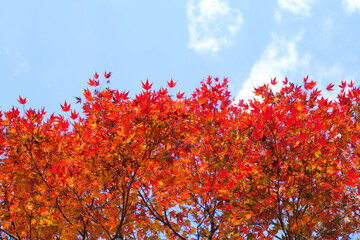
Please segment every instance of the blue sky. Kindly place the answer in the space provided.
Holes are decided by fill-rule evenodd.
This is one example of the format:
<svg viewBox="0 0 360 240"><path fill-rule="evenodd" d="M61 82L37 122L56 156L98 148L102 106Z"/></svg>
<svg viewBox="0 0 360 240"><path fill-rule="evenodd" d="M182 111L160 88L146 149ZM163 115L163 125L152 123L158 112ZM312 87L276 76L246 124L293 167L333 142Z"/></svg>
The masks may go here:
<svg viewBox="0 0 360 240"><path fill-rule="evenodd" d="M1 110L9 110L12 105L19 106L17 100L19 95L27 98L28 102L26 106L36 108L45 107L48 112L61 112L60 105L66 101L75 104L74 96L80 96L89 78L96 72L103 74L105 70L113 72L110 87L129 91L133 95L141 90L141 80L148 78L156 88L166 86L166 82L172 78L178 82L175 91L185 91L189 95L198 86L200 81L210 75L214 77L229 77L229 88L235 98L251 98L253 87L268 82L274 77L281 79L287 76L291 82L301 83L303 78L307 75L324 87L330 82L339 83L343 80L354 80L357 86L360 78L360 0L265 0L261 1L245 0L161 0L154 1L128 0L91 0L51 1L6 0L0 2L0 63L1 85L0 104Z"/></svg>

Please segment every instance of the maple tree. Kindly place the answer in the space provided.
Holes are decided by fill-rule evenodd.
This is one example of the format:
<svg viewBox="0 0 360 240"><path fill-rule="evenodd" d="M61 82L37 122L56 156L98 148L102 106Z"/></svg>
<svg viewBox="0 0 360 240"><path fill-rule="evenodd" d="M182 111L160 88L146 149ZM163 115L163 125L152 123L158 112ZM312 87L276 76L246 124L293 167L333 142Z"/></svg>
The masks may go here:
<svg viewBox="0 0 360 240"><path fill-rule="evenodd" d="M102 87L100 76L96 73L87 83L93 90L85 89L82 97L76 97L76 102L82 106L82 114L78 113L66 101L60 105L64 114L46 116L45 110L26 109L27 99L19 96L18 102L23 106L23 114L15 107L8 111L0 112L0 239L233 239L347 239L359 230L360 199L359 194L359 135L360 89L351 82L341 82L340 92L334 101L323 97L315 82L304 78L304 85L296 85L285 79L279 92L274 92L268 84L255 88L256 99L234 102L227 88L228 80L207 77L189 98L179 91L175 97L169 95L168 88L173 89L177 85L171 78L166 87L155 91L149 81L142 82L143 91L131 99L127 93ZM104 81L108 84L112 72L104 72ZM331 82L325 89L332 92L335 85ZM275 78L270 81L271 85L281 84Z"/></svg>

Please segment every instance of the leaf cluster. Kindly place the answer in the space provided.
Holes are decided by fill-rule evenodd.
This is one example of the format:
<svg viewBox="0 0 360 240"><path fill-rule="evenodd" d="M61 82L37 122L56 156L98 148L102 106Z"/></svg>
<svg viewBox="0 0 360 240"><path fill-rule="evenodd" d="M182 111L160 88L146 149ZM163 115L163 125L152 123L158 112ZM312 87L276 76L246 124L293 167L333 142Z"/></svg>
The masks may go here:
<svg viewBox="0 0 360 240"><path fill-rule="evenodd" d="M268 83L255 89L256 99L235 103L226 87L229 80L207 77L189 98L178 92L176 98L169 95L167 87L154 91L148 80L142 84L143 91L131 99L126 92L103 88L97 72L87 84L95 90L85 89L82 98L76 98L82 109L80 116L66 101L61 107L65 114L46 116L45 110L25 109L26 99L19 97L19 103L24 105L24 114L15 108L0 114L0 239L235 239L346 239L359 230L359 176L359 115L360 89L343 81L336 101L324 98L316 87L316 83L305 78L303 86L297 86L285 79L279 92L273 92ZM177 84L171 79L167 86L172 89ZM112 73L104 73L107 84ZM335 84L329 84L327 90L332 91ZM279 83L273 78L272 85Z"/></svg>

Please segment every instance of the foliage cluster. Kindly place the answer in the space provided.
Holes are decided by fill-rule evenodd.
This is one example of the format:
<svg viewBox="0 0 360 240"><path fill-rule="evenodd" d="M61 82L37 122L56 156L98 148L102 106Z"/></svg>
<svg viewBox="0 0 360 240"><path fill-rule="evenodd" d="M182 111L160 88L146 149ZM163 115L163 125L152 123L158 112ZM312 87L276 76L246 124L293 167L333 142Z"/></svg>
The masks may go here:
<svg viewBox="0 0 360 240"><path fill-rule="evenodd" d="M85 89L82 98L76 98L84 110L81 116L67 103L61 105L64 115L52 115L46 118L45 110L24 109L23 115L16 107L0 114L0 239L229 239L346 239L359 229L360 200L359 195L359 156L360 152L358 114L360 110L360 89L343 81L336 101L323 98L315 83L305 78L302 86L295 85L284 79L280 92L274 92L268 84L254 89L257 97L247 102L234 103L227 88L227 79L207 78L189 98L180 93L175 96L169 96L169 88L174 88L176 83L171 79L167 87L154 91L148 81L144 82L142 92L131 99L127 93L103 87L96 73L87 83L96 90ZM112 73L105 73L104 80L108 81ZM19 97L20 104L26 104L26 98ZM326 89L331 91L335 85L331 84ZM274 78L270 84L278 84Z"/></svg>

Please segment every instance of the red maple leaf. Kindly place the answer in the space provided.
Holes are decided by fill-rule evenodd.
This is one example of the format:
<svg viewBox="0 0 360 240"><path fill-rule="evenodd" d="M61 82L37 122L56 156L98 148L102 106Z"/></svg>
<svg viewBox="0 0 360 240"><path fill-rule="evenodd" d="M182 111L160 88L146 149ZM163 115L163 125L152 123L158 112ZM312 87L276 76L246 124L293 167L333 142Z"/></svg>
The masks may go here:
<svg viewBox="0 0 360 240"><path fill-rule="evenodd" d="M167 95L168 94L168 90L163 88L163 87L159 89L159 94L162 95Z"/></svg>
<svg viewBox="0 0 360 240"><path fill-rule="evenodd" d="M96 79L98 79L99 75L98 76L97 72L95 72L94 77Z"/></svg>
<svg viewBox="0 0 360 240"><path fill-rule="evenodd" d="M182 93L178 92L177 95L176 95L178 99L180 99L184 98L184 92Z"/></svg>
<svg viewBox="0 0 360 240"><path fill-rule="evenodd" d="M26 115L28 119L32 119L36 113L35 110L30 108L31 109L26 110L25 115Z"/></svg>
<svg viewBox="0 0 360 240"><path fill-rule="evenodd" d="M128 97L129 91L127 92L124 91L120 93L119 92L117 89L116 92L113 93L113 97L114 101L118 102L118 101L123 100L127 100L130 98Z"/></svg>
<svg viewBox="0 0 360 240"><path fill-rule="evenodd" d="M342 89L344 89L345 88L347 84L346 81L341 81L341 85L338 86Z"/></svg>
<svg viewBox="0 0 360 240"><path fill-rule="evenodd" d="M71 112L70 118L71 117L74 121L79 115L80 114L75 112L77 111L74 110L72 111Z"/></svg>
<svg viewBox="0 0 360 240"><path fill-rule="evenodd" d="M306 90L310 90L316 86L316 81L312 81L308 83L305 83L304 89L305 88Z"/></svg>
<svg viewBox="0 0 360 240"><path fill-rule="evenodd" d="M285 79L283 82L283 83L285 86L288 82L288 80L286 76Z"/></svg>
<svg viewBox="0 0 360 240"><path fill-rule="evenodd" d="M169 84L167 85L171 88L175 87L176 83L176 81L175 83L171 77L171 81L166 83Z"/></svg>
<svg viewBox="0 0 360 240"><path fill-rule="evenodd" d="M22 98L19 94L19 98L18 102L23 105L24 103L25 105L27 101L26 98Z"/></svg>
<svg viewBox="0 0 360 240"><path fill-rule="evenodd" d="M107 79L111 77L111 72L108 73L105 71L104 77Z"/></svg>
<svg viewBox="0 0 360 240"><path fill-rule="evenodd" d="M309 76L307 75L304 79L304 83L306 84Z"/></svg>
<svg viewBox="0 0 360 240"><path fill-rule="evenodd" d="M352 88L354 86L354 82L351 80L350 84L348 84L348 87Z"/></svg>
<svg viewBox="0 0 360 240"><path fill-rule="evenodd" d="M276 77L273 79L271 79L271 83L272 85L276 85L277 84Z"/></svg>
<svg viewBox="0 0 360 240"><path fill-rule="evenodd" d="M20 110L19 112L18 108L14 108L14 105L11 110L12 111L6 112L12 117L16 117L20 114Z"/></svg>
<svg viewBox="0 0 360 240"><path fill-rule="evenodd" d="M89 78L89 80L88 85L91 86L95 86L95 80Z"/></svg>
<svg viewBox="0 0 360 240"><path fill-rule="evenodd" d="M145 84L144 84L141 80L143 89L148 90L146 91L150 90L153 84L154 83L150 84L149 83L148 78Z"/></svg>
<svg viewBox="0 0 360 240"><path fill-rule="evenodd" d="M120 96L121 94L121 99L126 100L127 100L130 98L128 97L129 91L127 92L124 91L122 92L121 92Z"/></svg>
<svg viewBox="0 0 360 240"><path fill-rule="evenodd" d="M333 91L334 84L332 83L330 83L326 88L327 91Z"/></svg>
<svg viewBox="0 0 360 240"><path fill-rule="evenodd" d="M64 104L65 105L61 105L62 111L66 112L70 111L70 108L71 104L67 104L66 100Z"/></svg>

